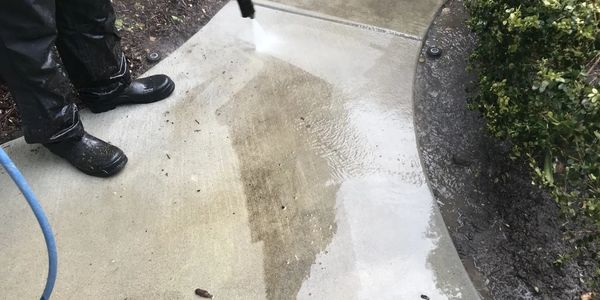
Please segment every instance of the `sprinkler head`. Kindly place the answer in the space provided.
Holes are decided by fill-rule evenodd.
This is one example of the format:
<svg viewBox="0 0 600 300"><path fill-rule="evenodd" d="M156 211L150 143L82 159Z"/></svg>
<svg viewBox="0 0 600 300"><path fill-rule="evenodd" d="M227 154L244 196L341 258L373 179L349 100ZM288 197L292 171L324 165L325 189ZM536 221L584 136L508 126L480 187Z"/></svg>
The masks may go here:
<svg viewBox="0 0 600 300"><path fill-rule="evenodd" d="M437 47L433 46L431 47L429 47L426 52L429 57L434 58L439 58L442 54L443 50Z"/></svg>
<svg viewBox="0 0 600 300"><path fill-rule="evenodd" d="M156 63L157 62L161 59L161 55L157 52L149 52L146 58L148 62L152 63Z"/></svg>

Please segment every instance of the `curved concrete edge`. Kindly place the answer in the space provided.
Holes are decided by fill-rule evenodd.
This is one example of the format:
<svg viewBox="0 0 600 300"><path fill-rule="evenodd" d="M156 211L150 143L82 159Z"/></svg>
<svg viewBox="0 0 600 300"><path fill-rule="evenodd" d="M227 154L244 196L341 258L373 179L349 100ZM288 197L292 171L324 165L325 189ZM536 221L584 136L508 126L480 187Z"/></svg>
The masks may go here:
<svg viewBox="0 0 600 300"><path fill-rule="evenodd" d="M448 238L452 248L457 249L451 237L446 219L444 217L440 205L445 205L445 203L441 202L434 192L432 178L425 169L426 167L425 155L421 135L426 133L419 132L420 124L421 120L418 119L416 114L420 112L419 105L423 106L422 100L426 92L417 89L422 89L423 87L420 83L423 79L418 76L420 65L426 63L437 60L427 56L427 48L434 46L440 46L430 42L430 34L444 9L450 4L451 0L444 0L438 7L435 14L432 18L421 40L421 45L417 60L413 82L413 87L412 94L413 100L415 135L420 161L426 180L428 188L432 196L436 203L437 216L444 225L445 234ZM467 276L472 293L479 299L484 299L488 297L487 291L484 286L483 280L470 261L466 264L457 252L455 252L457 258L461 261L462 271ZM454 226L457 220L450 220Z"/></svg>

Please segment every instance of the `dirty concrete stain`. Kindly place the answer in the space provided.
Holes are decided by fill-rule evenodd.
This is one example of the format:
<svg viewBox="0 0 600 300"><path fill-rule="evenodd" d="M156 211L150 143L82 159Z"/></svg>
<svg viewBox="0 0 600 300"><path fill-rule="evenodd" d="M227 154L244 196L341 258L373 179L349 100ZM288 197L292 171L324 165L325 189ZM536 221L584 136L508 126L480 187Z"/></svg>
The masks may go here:
<svg viewBox="0 0 600 300"><path fill-rule="evenodd" d="M334 92L330 84L285 62L272 59L266 61L263 70L228 103L216 112L218 118L229 126L233 145L238 155L248 210L253 242L262 242L264 246L264 268L268 299L292 299L298 292L302 283L308 276L317 255L327 247L337 229L335 218L336 193L340 185L336 182L333 168L327 158L323 157L323 152L329 151L335 155L328 145L319 143L323 140L313 133L320 130L332 130L323 124L326 117L324 107L335 106ZM278 77L271 76L278 73Z"/></svg>

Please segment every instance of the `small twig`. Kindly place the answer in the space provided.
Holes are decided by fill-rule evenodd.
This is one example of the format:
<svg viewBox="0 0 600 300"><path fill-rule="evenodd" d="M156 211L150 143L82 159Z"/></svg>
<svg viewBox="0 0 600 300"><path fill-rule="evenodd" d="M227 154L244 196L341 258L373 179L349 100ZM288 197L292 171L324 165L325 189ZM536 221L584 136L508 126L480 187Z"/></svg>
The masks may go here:
<svg viewBox="0 0 600 300"><path fill-rule="evenodd" d="M589 68L586 75L591 75L591 74L596 68L600 62L600 53L592 60L593 62L592 64L591 62L591 67L589 67Z"/></svg>
<svg viewBox="0 0 600 300"><path fill-rule="evenodd" d="M595 84L598 79L598 77L599 73L597 69L600 63L600 51L586 66L587 70L585 74L588 84L592 85Z"/></svg>
<svg viewBox="0 0 600 300"><path fill-rule="evenodd" d="M0 123L2 123L6 120L4 119L8 119L8 117L12 114L15 109L13 106L12 108L11 108L7 111L5 115L0 118Z"/></svg>

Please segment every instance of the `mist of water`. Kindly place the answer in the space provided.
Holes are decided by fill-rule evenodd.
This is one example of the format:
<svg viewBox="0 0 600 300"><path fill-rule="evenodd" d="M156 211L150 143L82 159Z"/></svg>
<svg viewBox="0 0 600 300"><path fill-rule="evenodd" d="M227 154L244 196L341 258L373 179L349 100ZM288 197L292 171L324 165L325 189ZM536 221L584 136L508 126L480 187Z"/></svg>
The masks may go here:
<svg viewBox="0 0 600 300"><path fill-rule="evenodd" d="M256 19L252 20L254 42L256 51L259 52L266 52L274 46L277 40L275 36L269 33L267 33L260 23Z"/></svg>

